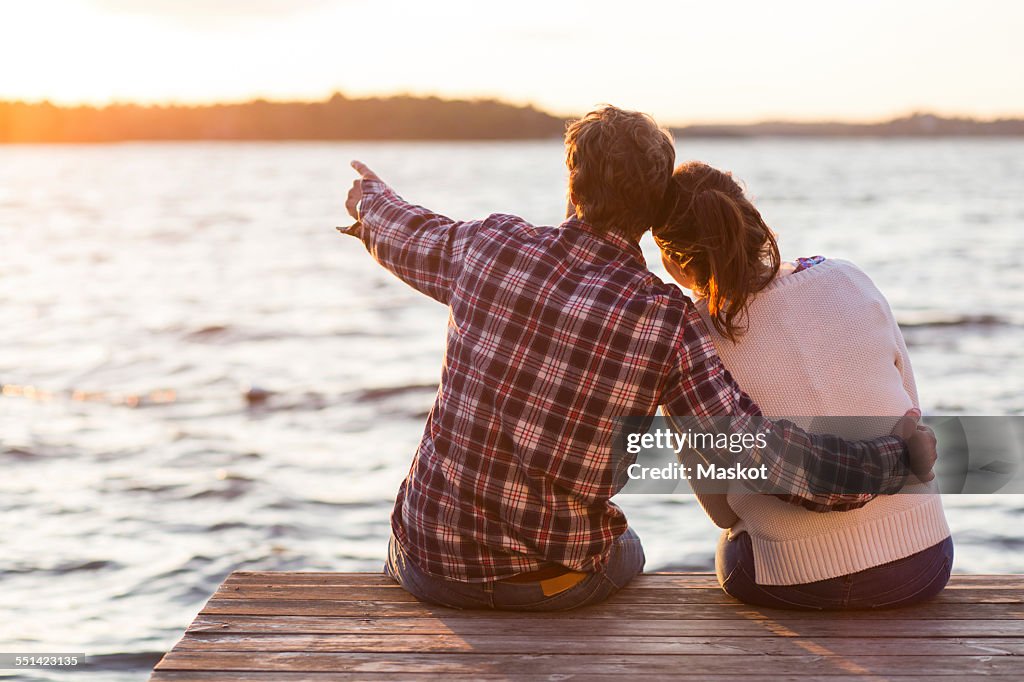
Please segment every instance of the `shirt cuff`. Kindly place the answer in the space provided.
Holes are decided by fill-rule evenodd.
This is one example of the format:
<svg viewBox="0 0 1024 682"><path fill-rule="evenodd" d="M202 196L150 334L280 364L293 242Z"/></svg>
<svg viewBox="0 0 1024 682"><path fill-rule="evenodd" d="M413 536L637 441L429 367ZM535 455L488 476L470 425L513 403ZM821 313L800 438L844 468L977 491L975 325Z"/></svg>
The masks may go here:
<svg viewBox="0 0 1024 682"><path fill-rule="evenodd" d="M910 473L908 448L905 442L900 438L893 436L880 437L876 442L879 448L879 452L882 457L884 479L880 490L880 494L894 494L900 491L905 484Z"/></svg>
<svg viewBox="0 0 1024 682"><path fill-rule="evenodd" d="M362 195L358 207L358 214L361 220L365 214L369 212L371 206L375 199L383 195L389 188L385 183L379 180L365 178L361 180L361 191Z"/></svg>

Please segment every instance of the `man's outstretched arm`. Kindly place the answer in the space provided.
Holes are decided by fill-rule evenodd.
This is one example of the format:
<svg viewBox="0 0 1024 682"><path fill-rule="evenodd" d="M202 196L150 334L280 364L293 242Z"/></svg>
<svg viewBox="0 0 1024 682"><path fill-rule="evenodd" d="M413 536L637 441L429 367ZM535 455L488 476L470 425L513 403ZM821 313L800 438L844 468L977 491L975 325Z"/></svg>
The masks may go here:
<svg viewBox="0 0 1024 682"><path fill-rule="evenodd" d="M909 412L896 428L899 434L868 441L845 441L834 436L809 434L790 422L766 420L753 400L743 392L722 364L699 316L692 309L688 315L679 351L679 363L667 381L663 398L664 409L670 420L679 425L686 423L681 418L693 420L710 431L722 425L712 418L733 417L731 428L734 432L766 432L767 447L744 451L736 461L745 467L765 466L766 480L752 481L748 485L758 491L773 494L789 502L817 511L838 511L860 507L878 495L899 492L911 472L922 480L930 480L935 459L935 439L929 430L917 428L918 411Z"/></svg>
<svg viewBox="0 0 1024 682"><path fill-rule="evenodd" d="M376 261L415 289L447 305L451 285L457 275L469 244L480 226L480 222L458 222L405 201L364 164L354 160L351 165L360 175L349 191L345 209L358 222L343 231L359 238Z"/></svg>

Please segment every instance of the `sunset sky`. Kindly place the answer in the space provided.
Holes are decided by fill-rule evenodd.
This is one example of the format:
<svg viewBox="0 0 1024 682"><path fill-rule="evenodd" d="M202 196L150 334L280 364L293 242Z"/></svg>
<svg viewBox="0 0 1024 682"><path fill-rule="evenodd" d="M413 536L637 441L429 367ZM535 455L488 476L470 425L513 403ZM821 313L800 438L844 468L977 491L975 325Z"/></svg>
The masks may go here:
<svg viewBox="0 0 1024 682"><path fill-rule="evenodd" d="M763 120L768 118L873 120L920 110L980 116L1024 115L1024 2L989 0L796 0L711 2L570 0L519 0L509 3L456 0L405 2L380 0L28 0L0 5L0 99L48 100L63 103L238 101L256 97L275 99L321 99L337 89L353 96L402 92L463 97L494 97L536 105L560 114L580 113L603 101L648 111L666 123Z"/></svg>

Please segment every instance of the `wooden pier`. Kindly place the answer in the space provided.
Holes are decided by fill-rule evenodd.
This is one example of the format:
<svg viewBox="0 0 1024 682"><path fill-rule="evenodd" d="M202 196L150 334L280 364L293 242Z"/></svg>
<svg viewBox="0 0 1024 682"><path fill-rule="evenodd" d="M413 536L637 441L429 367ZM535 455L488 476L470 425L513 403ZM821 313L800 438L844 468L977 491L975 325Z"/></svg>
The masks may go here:
<svg viewBox="0 0 1024 682"><path fill-rule="evenodd" d="M738 603L722 593L709 574L644 574L606 604L566 613L540 614L453 610L421 604L382 574L235 572L228 577L198 615L178 644L158 663L150 679L159 682L298 681L422 679L450 680L712 680L774 681L931 680L940 678L1024 680L1024 576L958 575L936 600L912 608L851 613L809 613L757 608Z"/></svg>

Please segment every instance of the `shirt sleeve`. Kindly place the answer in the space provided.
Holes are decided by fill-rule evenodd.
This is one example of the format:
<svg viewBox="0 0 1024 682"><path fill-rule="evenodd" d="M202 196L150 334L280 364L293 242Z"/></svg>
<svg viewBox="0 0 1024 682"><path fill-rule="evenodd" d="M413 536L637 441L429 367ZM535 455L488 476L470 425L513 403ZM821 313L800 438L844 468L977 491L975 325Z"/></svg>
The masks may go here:
<svg viewBox="0 0 1024 682"><path fill-rule="evenodd" d="M480 226L480 221L458 222L422 207L406 202L384 183L377 180L363 179L358 222L345 232L359 238L376 261L411 287L447 305L452 284L458 276L468 248Z"/></svg>
<svg viewBox="0 0 1024 682"><path fill-rule="evenodd" d="M845 441L832 435L811 435L788 421L772 421L763 417L759 407L740 388L719 359L704 323L691 305L684 320L676 364L667 379L662 399L666 416L676 429L685 430L684 422L694 422L708 430L722 430L722 421L713 421L712 417L731 417L729 428L732 433L765 433L765 447L744 450L729 461L745 467L765 467L766 479L746 482L754 491L772 494L786 501L816 511L840 511L861 507L879 494L893 494L901 489L909 473L906 445L900 438L888 436L869 441Z"/></svg>

